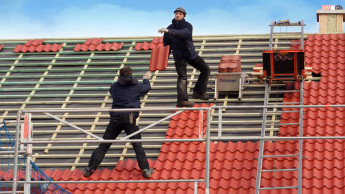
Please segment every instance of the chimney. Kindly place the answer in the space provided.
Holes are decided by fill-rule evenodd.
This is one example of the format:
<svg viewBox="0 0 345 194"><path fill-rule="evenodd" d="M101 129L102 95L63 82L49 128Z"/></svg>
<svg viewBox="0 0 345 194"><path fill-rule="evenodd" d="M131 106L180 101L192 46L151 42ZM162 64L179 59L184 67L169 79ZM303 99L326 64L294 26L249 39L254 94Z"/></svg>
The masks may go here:
<svg viewBox="0 0 345 194"><path fill-rule="evenodd" d="M342 6L338 5L337 6L331 5L322 5L322 9L321 10L317 10L317 22L319 22L319 33L342 33L343 31L343 22L345 22L345 10L343 10Z"/></svg>

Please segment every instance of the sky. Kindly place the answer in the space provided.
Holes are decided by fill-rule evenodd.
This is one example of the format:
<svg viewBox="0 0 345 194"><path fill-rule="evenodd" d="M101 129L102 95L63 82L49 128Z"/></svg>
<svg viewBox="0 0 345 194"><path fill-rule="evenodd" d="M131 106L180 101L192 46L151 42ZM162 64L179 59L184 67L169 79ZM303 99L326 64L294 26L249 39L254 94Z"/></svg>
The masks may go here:
<svg viewBox="0 0 345 194"><path fill-rule="evenodd" d="M193 35L257 34L270 34L270 22L289 19L292 22L297 22L303 20L306 25L304 29L305 33L318 33L318 24L316 18L316 11L321 9L321 5L341 5L345 8L345 0L0 0L0 11L1 15L0 30L0 39L56 38L114 37L160 36L158 29L169 26L174 16L173 11L178 7L184 7L187 13L186 20L193 25ZM275 31L288 32L291 28L280 28Z"/></svg>

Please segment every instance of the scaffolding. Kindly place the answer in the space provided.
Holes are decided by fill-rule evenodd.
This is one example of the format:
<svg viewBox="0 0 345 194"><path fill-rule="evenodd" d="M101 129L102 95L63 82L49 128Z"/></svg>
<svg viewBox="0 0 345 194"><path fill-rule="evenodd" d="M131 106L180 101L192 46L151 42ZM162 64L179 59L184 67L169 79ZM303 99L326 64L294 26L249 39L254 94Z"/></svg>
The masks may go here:
<svg viewBox="0 0 345 194"><path fill-rule="evenodd" d="M212 111L218 110L219 119L221 122L223 109L262 109L264 111L268 109L279 108L294 108L303 110L310 108L334 108L345 107L345 105L265 105L261 106L216 106L206 107L184 108L170 108L169 111L176 111L176 112L150 125L139 130L137 133L141 133L149 128L185 111L206 111L206 130L200 132L200 136L198 138L190 139L144 139L138 140L128 139L131 135L118 140L105 140L95 137L89 140L68 140L70 141L54 140L47 141L45 140L35 140L34 137L30 138L21 138L19 134L24 134L25 128L24 124L29 127L33 125L30 119L30 115L34 113L41 113L48 114L51 118L56 119L53 115L54 113L65 112L75 112L86 111L73 109L68 110L28 110L18 111L17 120L15 148L30 148L32 145L45 143L58 144L70 144L83 142L90 143L107 143L142 142L206 142L206 154L205 179L167 180L135 180L113 181L32 181L28 175L25 180L18 180L16 176L17 169L17 165L14 165L13 169L14 173L13 181L8 181L13 184L13 193L16 193L17 185L19 184L23 184L25 188L29 189L31 184L58 183L116 183L150 183L154 182L158 183L165 182L194 182L194 193L197 193L198 183L205 182L205 193L209 193L210 175L210 143L214 141L291 141L298 140L300 143L307 139L345 139L345 136L309 137L305 137L301 135L297 137L278 137L270 136L236 137L226 138L222 137L222 122L219 123L217 137L211 137L210 128L210 116ZM167 111L167 109L151 109L144 108L140 109L102 109L88 110L90 113L94 111L99 112L119 111L124 112L140 111L144 112L149 111ZM20 152L25 151L21 149L16 149L14 152L14 158L18 158ZM84 130L67 122L64 124L68 124L78 130ZM26 153L29 159L31 154L30 149L26 149ZM25 130L29 137L30 137L30 130ZM299 166L302 170L302 159ZM256 189L259 189L260 185L256 184ZM260 146L260 153L264 148ZM24 121L21 119L24 113ZM14 160L16 164L19 160ZM302 174L299 174L299 178L301 178ZM24 191L24 193L29 193L28 191ZM281 189L279 188L270 188L273 189ZM299 184L300 188L303 185ZM263 122L263 129L265 124ZM299 147L301 150L301 143Z"/></svg>

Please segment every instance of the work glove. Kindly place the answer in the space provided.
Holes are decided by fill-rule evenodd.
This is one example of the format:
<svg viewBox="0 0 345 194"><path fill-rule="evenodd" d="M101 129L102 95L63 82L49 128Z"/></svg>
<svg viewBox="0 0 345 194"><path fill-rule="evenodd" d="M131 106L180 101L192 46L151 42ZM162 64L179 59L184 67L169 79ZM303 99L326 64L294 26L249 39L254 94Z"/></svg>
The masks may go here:
<svg viewBox="0 0 345 194"><path fill-rule="evenodd" d="M170 31L166 28L162 28L157 31L160 33L168 33Z"/></svg>
<svg viewBox="0 0 345 194"><path fill-rule="evenodd" d="M152 71L148 71L144 74L143 79L147 79L150 80L152 75L151 72Z"/></svg>

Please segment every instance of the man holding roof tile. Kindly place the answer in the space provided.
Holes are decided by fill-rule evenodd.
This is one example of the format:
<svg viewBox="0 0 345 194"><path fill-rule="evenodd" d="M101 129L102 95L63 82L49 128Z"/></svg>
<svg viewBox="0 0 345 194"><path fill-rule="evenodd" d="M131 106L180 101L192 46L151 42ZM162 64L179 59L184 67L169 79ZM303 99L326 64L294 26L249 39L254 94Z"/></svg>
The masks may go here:
<svg viewBox="0 0 345 194"><path fill-rule="evenodd" d="M149 80L151 77L151 73L149 70L143 77L143 83L139 83L137 79L132 76L132 69L129 67L125 67L120 69L120 76L118 80L111 85L109 91L113 99L112 109L140 108L140 96L143 96L149 92L151 88ZM136 123L136 120L139 115L139 112L110 112L111 117L109 123L103 136L103 139L107 140L111 140L116 139L123 129L127 135L129 135L139 130L139 128ZM106 152L110 149L111 143L101 143L98 147L92 154L88 166L84 169L83 173L85 177L89 177L98 167L104 158ZM136 154L137 161L142 173L145 178L149 178L155 170L150 168L143 148L141 143L132 143L133 148ZM131 139L141 139L140 133L130 138Z"/></svg>
<svg viewBox="0 0 345 194"><path fill-rule="evenodd" d="M178 7L174 12L174 18L171 25L166 28L162 28L157 32L164 33L163 40L165 46L170 44L173 54L175 63L175 67L178 75L177 84L177 90L178 96L177 103L177 107L191 107L195 104L188 101L187 84L187 69L186 64L187 62L196 69L200 71L200 74L194 88L194 90L192 98L195 99L208 100L209 96L206 94L207 84L209 79L210 73L210 68L205 62L197 53L194 46L192 38L192 33L193 29L192 25L185 20L186 12L184 8Z"/></svg>

